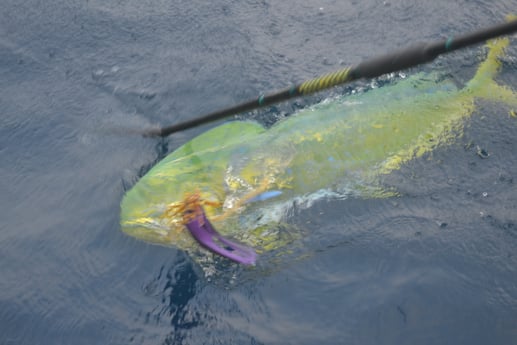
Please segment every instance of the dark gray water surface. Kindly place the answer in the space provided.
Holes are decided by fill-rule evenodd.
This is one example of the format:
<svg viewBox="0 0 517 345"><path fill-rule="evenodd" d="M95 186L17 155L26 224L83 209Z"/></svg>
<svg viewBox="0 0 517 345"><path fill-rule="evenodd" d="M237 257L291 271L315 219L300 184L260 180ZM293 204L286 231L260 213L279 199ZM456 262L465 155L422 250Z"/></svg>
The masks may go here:
<svg viewBox="0 0 517 345"><path fill-rule="evenodd" d="M253 273L233 265L221 265L222 276L214 280L206 278L187 255L174 249L150 245L125 236L119 229L119 204L125 192L159 159L207 127L182 132L164 140L144 138L122 131L173 123L252 98L265 91L278 89L420 40L435 40L499 22L516 7L515 1L373 1L198 1L146 0L1 1L0 18L0 344L517 344L517 120L508 115L508 109L495 103L480 103L461 138L429 156L412 162L387 177L385 183L401 191L401 197L376 200L322 200L303 212L295 213L290 221L311 231L295 250L298 258L265 267L266 273ZM480 47L460 51L412 71L441 69L460 83L469 79L484 54ZM513 40L498 80L517 89L517 41ZM298 106L329 96L325 94L252 114L267 124ZM478 147L490 154L487 159L478 156Z"/></svg>

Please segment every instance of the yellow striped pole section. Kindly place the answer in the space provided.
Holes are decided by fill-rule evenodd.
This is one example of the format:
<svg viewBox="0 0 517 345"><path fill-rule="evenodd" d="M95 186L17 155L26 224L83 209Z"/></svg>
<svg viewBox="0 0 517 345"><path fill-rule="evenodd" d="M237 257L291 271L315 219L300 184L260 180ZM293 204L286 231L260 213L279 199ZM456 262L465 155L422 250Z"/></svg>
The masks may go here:
<svg viewBox="0 0 517 345"><path fill-rule="evenodd" d="M299 85L298 90L299 93L305 95L323 90L347 82L352 78L350 72L352 68L348 67L331 73L306 81Z"/></svg>

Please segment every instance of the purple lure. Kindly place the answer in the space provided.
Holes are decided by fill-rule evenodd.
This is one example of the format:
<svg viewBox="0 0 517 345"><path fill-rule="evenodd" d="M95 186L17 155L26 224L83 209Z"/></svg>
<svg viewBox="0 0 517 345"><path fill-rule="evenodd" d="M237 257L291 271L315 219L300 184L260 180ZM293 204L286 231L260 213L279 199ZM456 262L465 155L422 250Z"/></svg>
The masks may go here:
<svg viewBox="0 0 517 345"><path fill-rule="evenodd" d="M225 238L214 229L212 225L208 220L204 212L202 212L202 215L187 223L186 226L192 235L199 243L201 245L211 251L236 262L247 265L254 265L256 261L257 255L253 249Z"/></svg>

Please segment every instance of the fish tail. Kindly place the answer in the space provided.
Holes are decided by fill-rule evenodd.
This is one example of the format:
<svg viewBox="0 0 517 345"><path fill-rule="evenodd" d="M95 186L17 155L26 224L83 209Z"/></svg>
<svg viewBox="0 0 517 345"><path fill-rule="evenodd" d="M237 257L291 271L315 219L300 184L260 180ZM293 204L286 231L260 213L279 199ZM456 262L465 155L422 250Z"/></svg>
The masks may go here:
<svg viewBox="0 0 517 345"><path fill-rule="evenodd" d="M501 69L501 62L500 58L504 55L506 47L508 46L510 41L508 37L491 40L485 45L488 49L487 58L482 62L477 70L475 76L466 84L465 91L483 99L491 100L508 104L514 107L517 107L517 93L507 86L501 85L495 81L495 77Z"/></svg>

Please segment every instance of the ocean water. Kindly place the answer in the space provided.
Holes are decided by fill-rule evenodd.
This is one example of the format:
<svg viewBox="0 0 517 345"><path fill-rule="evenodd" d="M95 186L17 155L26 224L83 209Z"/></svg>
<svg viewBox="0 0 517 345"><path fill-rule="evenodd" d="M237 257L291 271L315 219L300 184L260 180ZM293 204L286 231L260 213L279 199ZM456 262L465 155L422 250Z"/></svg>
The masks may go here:
<svg viewBox="0 0 517 345"><path fill-rule="evenodd" d="M289 220L311 230L297 251L301 258L271 264L266 273L255 274L235 265L222 265L219 278L208 278L182 251L148 244L123 235L119 227L119 205L123 195L158 159L211 126L184 131L165 139L144 138L127 131L176 123L304 80L419 41L432 41L497 23L515 9L515 1L405 1L397 0L335 1L128 0L2 1L0 18L0 344L472 344L515 344L517 338L517 120L501 105L483 101L466 124L464 136L430 155L409 163L386 178L386 184L400 191L401 197L373 200L321 200ZM459 83L469 80L483 56L482 47L473 47L442 57L432 63L403 73L442 70ZM268 124L302 106L325 99L333 93L367 87L371 81L366 81L246 115ZM513 39L497 81L517 89L517 39Z"/></svg>

